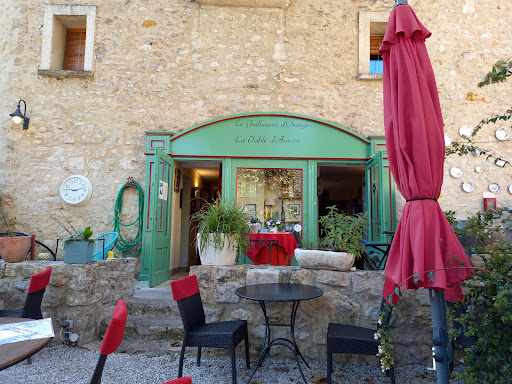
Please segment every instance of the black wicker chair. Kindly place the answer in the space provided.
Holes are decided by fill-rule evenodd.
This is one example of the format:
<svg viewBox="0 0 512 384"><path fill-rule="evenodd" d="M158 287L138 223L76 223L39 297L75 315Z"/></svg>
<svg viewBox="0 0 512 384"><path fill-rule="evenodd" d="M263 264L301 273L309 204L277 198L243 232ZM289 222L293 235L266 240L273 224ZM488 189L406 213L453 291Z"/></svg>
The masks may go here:
<svg viewBox="0 0 512 384"><path fill-rule="evenodd" d="M327 384L331 384L332 364L332 353L362 354L375 356L378 352L379 342L374 336L376 331L380 326L378 324L376 329L365 328L357 326L334 323L329 323L327 334ZM381 311L386 310L384 320L388 325L391 317L392 307L388 310L385 305L385 300L383 299L380 307ZM392 366L385 374L391 378L391 384L395 384L394 369Z"/></svg>
<svg viewBox="0 0 512 384"><path fill-rule="evenodd" d="M246 320L227 321L210 323L206 323L202 301L200 295L198 283L196 275L192 275L187 277L177 280L171 282L172 291L174 300L177 301L184 327L184 339L182 345L179 363L179 368L178 377L181 378L183 373L183 362L186 347L197 347L197 365L200 366L201 351L201 347L209 347L229 349L231 353L232 377L232 383L236 384L236 366L235 347L243 340L245 340L246 364L250 370L248 331Z"/></svg>

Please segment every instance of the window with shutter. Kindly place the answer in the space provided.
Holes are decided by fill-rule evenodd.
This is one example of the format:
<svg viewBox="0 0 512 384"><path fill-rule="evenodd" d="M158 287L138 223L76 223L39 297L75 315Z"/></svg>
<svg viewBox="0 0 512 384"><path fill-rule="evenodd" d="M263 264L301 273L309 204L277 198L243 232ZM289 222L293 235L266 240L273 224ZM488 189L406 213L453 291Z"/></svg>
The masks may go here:
<svg viewBox="0 0 512 384"><path fill-rule="evenodd" d="M383 74L383 64L382 57L379 53L379 49L382 42L384 36L378 35L370 35L370 74Z"/></svg>
<svg viewBox="0 0 512 384"><path fill-rule="evenodd" d="M83 71L84 69L85 48L86 34L86 29L76 29L68 28L66 35L66 43L65 48L63 65L62 70L74 70Z"/></svg>

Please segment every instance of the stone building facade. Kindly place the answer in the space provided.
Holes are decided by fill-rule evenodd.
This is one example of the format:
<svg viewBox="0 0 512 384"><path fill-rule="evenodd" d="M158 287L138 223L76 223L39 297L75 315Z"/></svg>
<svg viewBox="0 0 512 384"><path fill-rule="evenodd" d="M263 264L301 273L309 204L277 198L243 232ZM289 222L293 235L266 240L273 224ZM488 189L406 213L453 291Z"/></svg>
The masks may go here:
<svg viewBox="0 0 512 384"><path fill-rule="evenodd" d="M367 74L364 51L370 27L366 21L381 22L394 6L394 1L302 0L77 0L22 1L5 0L0 5L0 187L4 196L2 208L17 231L37 234L38 239L51 245L66 233L51 218L61 208L74 227L81 229L90 224L97 235L112 230L114 221L114 204L120 188L130 176L145 187L145 130L166 131L176 133L202 122L227 115L257 111L287 112L308 115L334 122L364 135L383 135L382 79ZM511 107L512 82L478 88L477 84L497 60L512 57L512 5L509 0L439 0L428 2L411 0L410 4L419 18L432 33L427 46L436 76L447 135L458 141L460 126L475 126L482 119ZM509 192L511 166L498 167L481 157L451 156L446 161L442 208L455 210L460 220L483 208L482 194L492 182L498 183L502 190L496 194L498 206L511 204L512 196ZM52 23L66 24L71 16L79 16L80 24L87 27L84 70L80 72L63 71L52 64L59 50L53 41L59 37L48 27ZM62 180L73 174L86 175L92 183L94 193L86 205L75 207L65 206L58 195ZM502 125L489 125L477 135L482 147L504 159L512 161L512 149L508 140L497 141L494 130ZM25 132L9 118L19 99L25 100L30 124ZM137 197L129 190L125 196L127 215L136 211ZM464 178L451 178L449 168L455 165L462 166ZM476 188L470 194L462 191L461 180L472 181ZM483 165L483 173L474 172L475 165ZM404 202L397 196L399 208Z"/></svg>

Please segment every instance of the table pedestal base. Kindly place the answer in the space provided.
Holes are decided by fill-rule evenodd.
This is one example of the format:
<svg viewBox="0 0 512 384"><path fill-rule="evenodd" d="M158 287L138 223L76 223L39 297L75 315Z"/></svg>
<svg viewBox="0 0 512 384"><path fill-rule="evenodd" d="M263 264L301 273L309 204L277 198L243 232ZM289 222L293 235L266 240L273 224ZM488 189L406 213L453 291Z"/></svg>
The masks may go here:
<svg viewBox="0 0 512 384"><path fill-rule="evenodd" d="M254 376L257 370L262 364L264 360L269 353L271 347L276 346L282 346L287 348L294 354L297 366L303 379L306 384L308 383L302 370L299 360L299 356L309 369L311 369L301 353L296 343L294 329L296 316L300 301L293 301L292 310L290 318L290 323L274 323L270 322L267 314L265 302L263 301L259 301L261 307L265 318L265 334L261 352L256 365L247 383L249 384ZM291 339L283 338L279 338L271 339L271 327L273 326L290 327Z"/></svg>

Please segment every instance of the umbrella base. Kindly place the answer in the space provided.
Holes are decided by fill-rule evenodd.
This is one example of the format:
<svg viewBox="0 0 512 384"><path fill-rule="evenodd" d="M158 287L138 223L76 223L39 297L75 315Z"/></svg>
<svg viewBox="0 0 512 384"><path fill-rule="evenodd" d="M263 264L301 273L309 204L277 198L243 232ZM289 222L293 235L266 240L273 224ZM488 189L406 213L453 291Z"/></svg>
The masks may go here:
<svg viewBox="0 0 512 384"><path fill-rule="evenodd" d="M448 338L444 292L437 290L429 289L433 332L434 356L436 362L437 384L450 384L450 364L453 360L453 349Z"/></svg>

